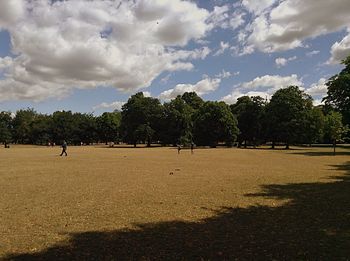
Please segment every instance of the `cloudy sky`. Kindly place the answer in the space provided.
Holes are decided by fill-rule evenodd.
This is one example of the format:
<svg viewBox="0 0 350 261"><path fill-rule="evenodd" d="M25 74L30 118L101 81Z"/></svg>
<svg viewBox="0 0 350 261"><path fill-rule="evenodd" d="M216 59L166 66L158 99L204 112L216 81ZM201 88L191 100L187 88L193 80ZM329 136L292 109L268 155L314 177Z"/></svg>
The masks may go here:
<svg viewBox="0 0 350 261"><path fill-rule="evenodd" d="M349 0L198 0L194 1L168 0L68 0L64 1L42 0L9 0L0 2L0 110L12 110L31 107L40 112L51 113L57 110L67 110L99 113L117 109L135 92L142 91L147 95L167 101L187 91L195 91L206 100L221 100L233 104L241 95L259 95L269 98L277 89L291 85L298 85L314 97L317 104L326 93L325 81L343 67L338 63L350 53L350 7Z"/></svg>

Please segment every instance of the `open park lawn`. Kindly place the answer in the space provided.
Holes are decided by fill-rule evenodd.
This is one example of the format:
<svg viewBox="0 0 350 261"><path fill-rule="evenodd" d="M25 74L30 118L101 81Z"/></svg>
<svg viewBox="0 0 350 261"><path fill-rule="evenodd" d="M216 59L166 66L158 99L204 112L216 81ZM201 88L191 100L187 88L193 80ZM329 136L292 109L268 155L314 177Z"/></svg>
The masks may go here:
<svg viewBox="0 0 350 261"><path fill-rule="evenodd" d="M0 148L0 259L5 260L212 260L243 260L264 259L287 260L350 260L350 149L338 149L338 156L331 156L332 148L294 148L290 150L248 149L197 149L192 156L190 150L182 150L180 154L173 148L136 148L68 147L68 157L59 157L60 148L13 146L9 149Z"/></svg>

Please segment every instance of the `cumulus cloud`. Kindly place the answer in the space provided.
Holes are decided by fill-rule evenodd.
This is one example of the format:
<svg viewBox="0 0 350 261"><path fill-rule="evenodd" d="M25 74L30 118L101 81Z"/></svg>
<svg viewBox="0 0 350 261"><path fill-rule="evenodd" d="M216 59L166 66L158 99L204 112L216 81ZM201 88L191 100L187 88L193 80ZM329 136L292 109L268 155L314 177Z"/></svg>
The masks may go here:
<svg viewBox="0 0 350 261"><path fill-rule="evenodd" d="M310 87L305 90L305 92L309 94L315 98L321 98L325 96L326 96L327 92L327 88L326 84L327 80L325 78L321 78L317 83L313 83Z"/></svg>
<svg viewBox="0 0 350 261"><path fill-rule="evenodd" d="M303 84L296 74L293 74L289 76L272 75L268 75L257 77L251 81L238 84L238 85L234 86L232 93L225 96L220 99L230 104L235 103L239 97L244 96L260 96L264 98L270 98L278 89L287 87L293 85L299 86L303 86Z"/></svg>
<svg viewBox="0 0 350 261"><path fill-rule="evenodd" d="M158 98L162 100L170 100L177 97L179 95L181 95L186 92L195 92L200 96L216 90L219 87L221 80L220 78L206 78L194 84L178 84L172 89L167 90L161 93Z"/></svg>
<svg viewBox="0 0 350 261"><path fill-rule="evenodd" d="M21 99L41 100L50 97L61 97L70 93L73 88L94 88L98 86L113 86L119 90L131 92L149 86L155 78L165 71L186 70L193 69L192 59L203 59L211 52L208 47L188 51L181 49L191 40L198 40L206 36L207 32L212 28L208 21L209 14L207 10L199 8L195 3L189 1L173 0L101 1L97 0L85 1L81 0L57 1L43 1L13 0L0 2L0 27L8 31L11 36L12 48L15 58L0 61L1 70L6 77L0 81L0 100Z"/></svg>
<svg viewBox="0 0 350 261"><path fill-rule="evenodd" d="M344 59L350 55L350 27L349 29L349 34L346 36L339 42L334 43L331 48L331 57L328 62L328 63L333 64L338 64Z"/></svg>
<svg viewBox="0 0 350 261"><path fill-rule="evenodd" d="M114 101L116 102L108 103L104 102L100 104L93 107L94 112L96 110L104 109L111 110L118 110L120 111L122 107L125 103L126 102L120 101Z"/></svg>
<svg viewBox="0 0 350 261"><path fill-rule="evenodd" d="M25 4L24 0L12 0L8 1L0 1L0 31L2 27L3 28L7 28L10 25L18 21L23 15L25 11Z"/></svg>
<svg viewBox="0 0 350 261"><path fill-rule="evenodd" d="M261 1L247 1L242 2L245 7L256 15L254 19L245 29L246 33L246 38L242 41L244 46L249 46L264 52L270 52L281 51L303 46L303 41L308 38L316 37L320 35L341 30L350 27L350 6L348 1L340 0L311 0L305 1L299 0L271 1L267 0Z"/></svg>
<svg viewBox="0 0 350 261"><path fill-rule="evenodd" d="M277 67L281 68L280 67L284 66L290 61L296 60L297 58L296 56L292 56L294 57L286 58L280 57L275 59L275 62L277 66Z"/></svg>

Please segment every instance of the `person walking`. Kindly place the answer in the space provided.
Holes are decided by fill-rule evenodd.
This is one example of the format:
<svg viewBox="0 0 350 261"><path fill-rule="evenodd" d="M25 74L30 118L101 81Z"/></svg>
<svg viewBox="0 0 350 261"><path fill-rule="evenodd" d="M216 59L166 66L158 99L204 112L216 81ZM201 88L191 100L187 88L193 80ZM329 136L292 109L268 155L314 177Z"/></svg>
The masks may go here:
<svg viewBox="0 0 350 261"><path fill-rule="evenodd" d="M195 145L192 141L191 143L191 154L194 154L194 147Z"/></svg>
<svg viewBox="0 0 350 261"><path fill-rule="evenodd" d="M62 151L60 155L61 157L64 153L65 155L66 157L67 155L67 151L66 153L67 148L67 144L65 140L64 139L62 146Z"/></svg>

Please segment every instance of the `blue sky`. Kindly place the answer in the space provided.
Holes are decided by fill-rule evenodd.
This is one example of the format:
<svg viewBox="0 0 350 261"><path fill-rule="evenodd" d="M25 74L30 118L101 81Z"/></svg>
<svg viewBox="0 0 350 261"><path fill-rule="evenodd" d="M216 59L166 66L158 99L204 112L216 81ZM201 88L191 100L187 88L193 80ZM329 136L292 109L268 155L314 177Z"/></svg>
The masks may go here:
<svg viewBox="0 0 350 261"><path fill-rule="evenodd" d="M297 84L313 97L317 105L326 93L325 80L341 70L340 61L350 54L350 7L347 0L311 0L307 1L293 0L255 0L227 1L221 0L201 1L160 0L116 1L67 1L63 2L14 0L0 2L0 110L15 111L22 108L32 107L39 112L50 113L59 110L100 113L120 108L130 95L138 91L167 101L186 91L195 91L206 100L222 100L233 104L241 95L259 95L269 98L277 89Z"/></svg>

